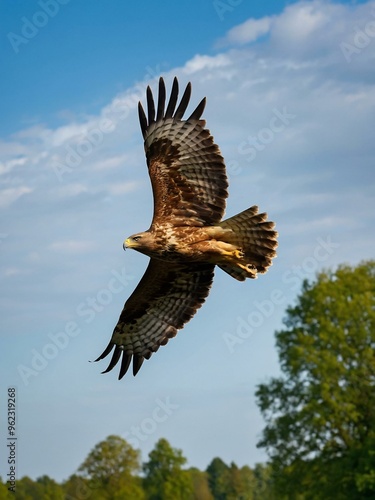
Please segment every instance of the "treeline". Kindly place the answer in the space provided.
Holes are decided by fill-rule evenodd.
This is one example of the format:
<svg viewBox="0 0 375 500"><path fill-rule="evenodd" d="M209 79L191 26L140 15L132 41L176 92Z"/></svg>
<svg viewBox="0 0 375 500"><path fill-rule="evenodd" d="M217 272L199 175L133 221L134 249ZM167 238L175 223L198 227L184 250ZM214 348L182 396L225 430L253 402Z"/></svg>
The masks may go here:
<svg viewBox="0 0 375 500"><path fill-rule="evenodd" d="M141 464L139 452L118 436L111 436L95 447L74 475L61 485L45 476L34 482L27 477L18 481L16 499L56 499L239 500L255 499L268 500L362 500L375 498L375 260L361 262L358 266L341 265L334 271L321 271L314 281L303 280L301 293L292 306L287 307L283 328L275 334L282 375L258 386L256 393L257 403L266 423L258 446L266 449L270 464L238 468L235 463L227 464L215 457L204 472L194 468L187 469L181 450L173 449L165 439L161 439L150 453L147 462ZM14 498L2 483L0 487L0 499Z"/></svg>
<svg viewBox="0 0 375 500"><path fill-rule="evenodd" d="M96 445L76 472L61 484L45 475L35 480L25 477L16 482L16 493L10 492L4 482L0 482L0 500L16 499L21 500L155 500L272 500L269 466L258 464L253 468L246 466L240 468L233 462L229 465L219 458L214 458L205 471L185 467L187 461L181 450L173 448L166 439L160 439L148 456L148 461L141 463L139 450L135 450L121 437L112 435Z"/></svg>

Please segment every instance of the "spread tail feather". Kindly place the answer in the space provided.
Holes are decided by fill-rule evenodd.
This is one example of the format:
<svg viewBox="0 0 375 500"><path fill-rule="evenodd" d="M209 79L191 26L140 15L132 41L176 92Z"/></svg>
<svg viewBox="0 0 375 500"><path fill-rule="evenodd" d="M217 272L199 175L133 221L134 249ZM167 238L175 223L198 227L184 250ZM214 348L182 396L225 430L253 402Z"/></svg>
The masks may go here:
<svg viewBox="0 0 375 500"><path fill-rule="evenodd" d="M272 263L272 259L276 256L277 240L278 233L274 229L275 224L271 221L267 221L267 214L258 212L258 206L252 206L252 207L232 217L221 222L220 227L226 230L224 235L220 239L237 247L242 255L237 265L231 262L219 265L222 269L236 279L242 281L248 278L256 278L258 273L265 273Z"/></svg>

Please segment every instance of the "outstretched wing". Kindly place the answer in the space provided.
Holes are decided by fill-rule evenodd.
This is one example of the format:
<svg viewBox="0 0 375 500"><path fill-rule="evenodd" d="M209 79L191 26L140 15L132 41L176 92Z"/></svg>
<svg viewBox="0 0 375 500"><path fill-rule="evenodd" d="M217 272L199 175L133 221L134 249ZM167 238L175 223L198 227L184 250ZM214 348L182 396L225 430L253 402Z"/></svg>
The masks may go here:
<svg viewBox="0 0 375 500"><path fill-rule="evenodd" d="M174 337L184 324L190 320L207 296L212 283L214 272L214 265L209 264L181 265L151 259L144 275L137 287L126 303L115 328L110 342L106 349L96 361L103 359L114 349L113 355L108 367L103 373L110 371L117 363L122 355L119 379L123 377L127 371L133 356L133 375L138 372L145 358L149 359L153 352L157 351L160 346L166 344L170 338Z"/></svg>
<svg viewBox="0 0 375 500"><path fill-rule="evenodd" d="M169 102L165 111L166 90L164 80L160 77L158 101L156 110L151 88L147 87L147 117L140 102L139 105L139 115L142 132L145 141L144 146L154 195L154 212L152 226L157 226L161 223L175 226L190 225L198 226L218 223L223 218L228 185L223 158L209 131L205 128L205 121L200 119L205 106L204 98L190 116L185 120L181 120L190 100L191 86L189 82L177 109L178 91L178 80L174 79Z"/></svg>

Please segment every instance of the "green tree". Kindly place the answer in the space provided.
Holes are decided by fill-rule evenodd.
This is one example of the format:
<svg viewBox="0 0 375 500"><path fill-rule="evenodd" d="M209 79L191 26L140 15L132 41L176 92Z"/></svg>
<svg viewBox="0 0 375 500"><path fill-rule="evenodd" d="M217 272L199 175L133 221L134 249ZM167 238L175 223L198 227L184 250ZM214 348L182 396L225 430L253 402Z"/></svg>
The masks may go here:
<svg viewBox="0 0 375 500"><path fill-rule="evenodd" d="M230 463L227 474L227 493L225 498L228 500L253 500L254 488L255 485L253 473L249 467L240 468L233 462Z"/></svg>
<svg viewBox="0 0 375 500"><path fill-rule="evenodd" d="M38 498L41 500L64 500L64 494L63 489L60 484L59 484L48 476L44 475L36 479L36 484L39 486L42 493Z"/></svg>
<svg viewBox="0 0 375 500"><path fill-rule="evenodd" d="M0 478L0 500L10 500L15 498L15 494L10 491L8 491L8 486L6 482L4 483L1 477Z"/></svg>
<svg viewBox="0 0 375 500"><path fill-rule="evenodd" d="M38 498L42 493L40 486L35 483L32 479L27 476L25 476L16 481L16 493L14 497L20 500L33 500Z"/></svg>
<svg viewBox="0 0 375 500"><path fill-rule="evenodd" d="M138 450L134 450L125 440L118 436L111 435L101 442L96 445L79 468L78 471L87 482L89 489L96 494L94 496L96 500L124 498L131 498L135 500L143 499L144 495L141 486L140 481L136 474L141 469L140 460L140 454Z"/></svg>
<svg viewBox="0 0 375 500"><path fill-rule="evenodd" d="M181 450L173 448L166 439L160 439L156 444L154 448L149 454L149 461L144 464L143 468L145 475L144 484L148 499L153 500L189 500L193 492L193 488L192 479L187 470L183 470L182 467L187 461L183 455Z"/></svg>
<svg viewBox="0 0 375 500"><path fill-rule="evenodd" d="M252 471L253 477L253 500L274 500L277 498L274 493L273 489L272 480L272 469L270 465L261 464L257 463Z"/></svg>
<svg viewBox="0 0 375 500"><path fill-rule="evenodd" d="M313 498L358 499L373 498L375 493L375 306L375 261L367 261L354 268L344 264L335 271L320 272L314 282L304 281L295 305L287 308L284 329L276 333L277 347L283 375L257 387L257 401L267 424L258 446L266 448L270 456L276 490L279 498Z"/></svg>
<svg viewBox="0 0 375 500"><path fill-rule="evenodd" d="M248 466L243 466L239 471L240 475L239 479L241 484L240 496L238 498L242 500L253 500L257 498L256 495L256 479L253 470ZM265 494L262 498L262 500L268 500Z"/></svg>
<svg viewBox="0 0 375 500"><path fill-rule="evenodd" d="M256 486L256 479L254 474L250 467L246 466L240 468L233 462L228 466L221 458L215 457L207 468L208 480L210 489L215 500L253 500Z"/></svg>
<svg viewBox="0 0 375 500"><path fill-rule="evenodd" d="M208 475L208 480L209 486L215 500L226 500L228 492L229 472L228 467L222 459L218 457L215 457L208 466L206 470Z"/></svg>
<svg viewBox="0 0 375 500"><path fill-rule="evenodd" d="M46 475L38 478L34 481L26 476L16 481L16 491L12 498L16 498L18 500L63 500L65 499L63 487Z"/></svg>
<svg viewBox="0 0 375 500"><path fill-rule="evenodd" d="M192 466L188 471L192 481L193 487L193 492L189 498L192 500L214 500L209 488L208 481L208 477L207 473L200 470Z"/></svg>
<svg viewBox="0 0 375 500"><path fill-rule="evenodd" d="M94 490L90 486L90 481L76 474L73 474L62 484L65 494L65 500L86 500L91 497L94 498Z"/></svg>

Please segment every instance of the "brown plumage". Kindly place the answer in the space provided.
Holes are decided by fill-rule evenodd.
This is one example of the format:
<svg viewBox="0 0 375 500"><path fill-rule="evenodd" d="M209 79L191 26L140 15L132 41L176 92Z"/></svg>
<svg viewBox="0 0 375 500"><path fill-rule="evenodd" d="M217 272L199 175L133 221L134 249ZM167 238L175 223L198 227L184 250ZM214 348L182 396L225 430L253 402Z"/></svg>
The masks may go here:
<svg viewBox="0 0 375 500"><path fill-rule="evenodd" d="M96 361L103 359L114 349L111 361L104 373L110 371L122 357L119 378L124 376L133 358L133 375L139 371L144 359L148 359L161 345L165 345L192 317L208 295L212 283L215 264L239 281L257 277L257 273L266 272L276 254L277 236L273 222L268 221L265 213L258 213L258 207L254 206L222 222L228 186L223 157L201 118L205 105L204 98L187 120L182 120L190 99L192 84L188 84L177 108L178 94L178 80L174 79L169 102L165 110L166 91L164 81L160 77L158 101L156 108L150 87L147 88L147 117L139 102L139 116L154 201L154 212L151 226L147 231L135 234L125 240L124 247L130 247L150 257L149 265L141 281L125 304L108 346Z"/></svg>

